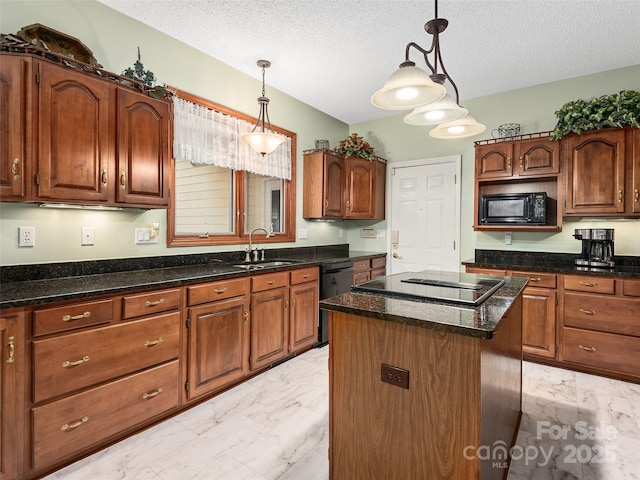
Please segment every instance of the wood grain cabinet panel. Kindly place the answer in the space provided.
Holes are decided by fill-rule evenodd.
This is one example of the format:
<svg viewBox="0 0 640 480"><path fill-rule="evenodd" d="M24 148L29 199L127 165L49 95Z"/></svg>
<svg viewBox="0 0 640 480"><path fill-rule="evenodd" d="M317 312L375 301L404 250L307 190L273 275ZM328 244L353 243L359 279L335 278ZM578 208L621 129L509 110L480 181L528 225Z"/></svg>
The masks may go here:
<svg viewBox="0 0 640 480"><path fill-rule="evenodd" d="M147 315L155 314L180 308L182 298L180 289L170 289L125 296L122 300L123 304L123 319L127 319Z"/></svg>
<svg viewBox="0 0 640 480"><path fill-rule="evenodd" d="M121 379L32 409L33 428L32 447L33 464L36 469L54 463L88 449L100 442L160 415L178 406L179 398L179 361L176 360Z"/></svg>
<svg viewBox="0 0 640 480"><path fill-rule="evenodd" d="M0 447L0 480L13 480L18 478L19 460L19 446L22 439L22 429L18 418L22 418L23 399L19 393L23 390L18 388L18 370L22 368L24 355L25 341L24 337L19 335L18 321L23 322L22 314L3 313L0 317Z"/></svg>
<svg viewBox="0 0 640 480"><path fill-rule="evenodd" d="M592 293L609 294L613 295L615 292L615 278L598 277L582 275L564 275L564 290L571 290Z"/></svg>
<svg viewBox="0 0 640 480"><path fill-rule="evenodd" d="M115 378L175 358L179 357L180 313L176 312L102 328L68 334L63 336L33 341L34 384L33 393L33 401L38 402L79 389Z"/></svg>
<svg viewBox="0 0 640 480"><path fill-rule="evenodd" d="M66 331L84 327L95 326L111 322L114 318L114 298L108 298L108 299L84 302L77 302L57 307L35 310L33 313L33 330L35 336Z"/></svg>
<svg viewBox="0 0 640 480"><path fill-rule="evenodd" d="M311 346L316 342L318 333L318 318L319 314L318 305L319 297L318 284L317 279L304 283L297 283L291 286L290 291L290 312L289 331L288 335L289 339L289 352L295 352Z"/></svg>
<svg viewBox="0 0 640 480"><path fill-rule="evenodd" d="M28 197L31 184L28 180L30 171L27 167L31 144L30 140L27 136L27 122L30 117L31 107L30 83L32 62L30 58L5 55L0 61L0 116L0 199L8 201L25 201Z"/></svg>
<svg viewBox="0 0 640 480"><path fill-rule="evenodd" d="M187 287L187 301L189 306L196 305L247 294L250 290L250 278L239 278L229 280L213 282Z"/></svg>
<svg viewBox="0 0 640 480"><path fill-rule="evenodd" d="M626 298L565 292L563 314L564 326L573 327L612 333L640 336L640 299L635 300Z"/></svg>
<svg viewBox="0 0 640 480"><path fill-rule="evenodd" d="M267 366L274 362L283 358L288 354L289 306L289 287L277 287L252 293L251 302L251 342L250 365L252 370Z"/></svg>

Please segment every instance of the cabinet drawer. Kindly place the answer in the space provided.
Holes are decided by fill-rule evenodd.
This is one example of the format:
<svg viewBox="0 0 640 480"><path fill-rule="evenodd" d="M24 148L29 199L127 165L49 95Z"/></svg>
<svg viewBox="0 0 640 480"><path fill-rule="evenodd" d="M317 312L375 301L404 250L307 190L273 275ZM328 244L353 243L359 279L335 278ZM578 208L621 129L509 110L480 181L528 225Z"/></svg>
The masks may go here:
<svg viewBox="0 0 640 480"><path fill-rule="evenodd" d="M354 272L358 272L365 271L369 270L371 267L371 263L370 259L365 259L367 260L358 260L353 262Z"/></svg>
<svg viewBox="0 0 640 480"><path fill-rule="evenodd" d="M534 272L520 271L513 271L511 276L518 277L523 277L529 279L528 287L534 287L549 288L556 289L556 274L547 274Z"/></svg>
<svg viewBox="0 0 640 480"><path fill-rule="evenodd" d="M91 330L33 342L33 360L34 402L38 402L58 395L106 381L178 357L180 330L180 312L175 312L122 324Z"/></svg>
<svg viewBox="0 0 640 480"><path fill-rule="evenodd" d="M188 287L188 303L190 306L246 294L249 294L249 277L241 278L222 281L209 283L202 285Z"/></svg>
<svg viewBox="0 0 640 480"><path fill-rule="evenodd" d="M251 291L254 292L262 291L280 287L284 287L288 286L289 272L279 272L275 273L265 274L251 277Z"/></svg>
<svg viewBox="0 0 640 480"><path fill-rule="evenodd" d="M180 289L172 289L153 292L149 292L137 295L127 296L123 298L123 317L124 319L178 309L180 306Z"/></svg>
<svg viewBox="0 0 640 480"><path fill-rule="evenodd" d="M565 290L571 290L596 293L611 294L615 294L615 280L612 278L566 275L564 278L564 286Z"/></svg>
<svg viewBox="0 0 640 480"><path fill-rule="evenodd" d="M307 268L294 270L290 272L290 281L292 285L314 281L318 279L318 270L317 266L312 268Z"/></svg>
<svg viewBox="0 0 640 480"><path fill-rule="evenodd" d="M71 304L59 307L33 311L33 325L34 335L40 335L71 330L77 328L108 323L113 319L114 303L113 299L104 300Z"/></svg>
<svg viewBox="0 0 640 480"><path fill-rule="evenodd" d="M626 296L636 297L640 297L640 281L636 280L624 280L623 285L623 294Z"/></svg>
<svg viewBox="0 0 640 480"><path fill-rule="evenodd" d="M640 338L634 337L569 328L563 328L562 360L606 369L638 376L640 371Z"/></svg>
<svg viewBox="0 0 640 480"><path fill-rule="evenodd" d="M640 300L627 299L616 297L571 293L566 292L564 296L563 321L565 326L630 335L640 336Z"/></svg>
<svg viewBox="0 0 640 480"><path fill-rule="evenodd" d="M385 276L386 274L386 269L384 268L380 268L382 269L375 269L371 270L370 274L370 278L372 279Z"/></svg>
<svg viewBox="0 0 640 480"><path fill-rule="evenodd" d="M464 268L467 273L480 274L494 275L501 276L506 276L507 273L506 270L496 269L485 268L479 267L468 266Z"/></svg>
<svg viewBox="0 0 640 480"><path fill-rule="evenodd" d="M356 273L354 274L354 278L353 282L355 286L361 283L365 282L369 280L369 274L368 270L363 272Z"/></svg>
<svg viewBox="0 0 640 480"><path fill-rule="evenodd" d="M179 361L171 362L122 379L36 408L32 409L33 429L32 453L35 468L41 468L81 451L124 430L141 423L178 406L179 398Z"/></svg>
<svg viewBox="0 0 640 480"><path fill-rule="evenodd" d="M371 268L374 269L379 269L386 266L386 257L377 257L379 258L375 258L371 259Z"/></svg>

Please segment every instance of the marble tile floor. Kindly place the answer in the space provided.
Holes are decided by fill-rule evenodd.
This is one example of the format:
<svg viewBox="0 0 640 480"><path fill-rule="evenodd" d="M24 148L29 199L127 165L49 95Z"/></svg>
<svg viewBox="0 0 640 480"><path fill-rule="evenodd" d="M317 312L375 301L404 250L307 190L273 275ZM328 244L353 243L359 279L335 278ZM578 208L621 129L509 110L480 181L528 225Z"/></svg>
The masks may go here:
<svg viewBox="0 0 640 480"><path fill-rule="evenodd" d="M324 480L328 478L327 439L328 386L327 347L309 351L165 422L47 476L45 480ZM640 385L525 362L523 369L523 416L508 480L635 480L640 478ZM489 445L483 454L500 464L498 450Z"/></svg>

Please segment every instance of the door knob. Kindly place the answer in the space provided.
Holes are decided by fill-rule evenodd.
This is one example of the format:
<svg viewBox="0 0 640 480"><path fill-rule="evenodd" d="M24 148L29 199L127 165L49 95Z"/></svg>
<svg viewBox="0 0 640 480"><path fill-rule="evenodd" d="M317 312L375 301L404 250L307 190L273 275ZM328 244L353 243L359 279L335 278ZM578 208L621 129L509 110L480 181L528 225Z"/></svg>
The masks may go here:
<svg viewBox="0 0 640 480"><path fill-rule="evenodd" d="M404 258L403 257L397 254L398 253L393 253L393 258L400 259Z"/></svg>

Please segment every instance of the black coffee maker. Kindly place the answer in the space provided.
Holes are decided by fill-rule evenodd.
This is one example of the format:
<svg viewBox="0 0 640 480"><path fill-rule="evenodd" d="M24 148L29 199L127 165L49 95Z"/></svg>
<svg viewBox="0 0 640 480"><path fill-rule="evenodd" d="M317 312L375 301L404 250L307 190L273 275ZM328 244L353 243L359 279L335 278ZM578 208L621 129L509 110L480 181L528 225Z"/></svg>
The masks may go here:
<svg viewBox="0 0 640 480"><path fill-rule="evenodd" d="M597 229L575 229L573 236L577 239L582 241L581 257L575 260L575 264L580 267L588 267L611 268L615 267L614 256L614 229Z"/></svg>

